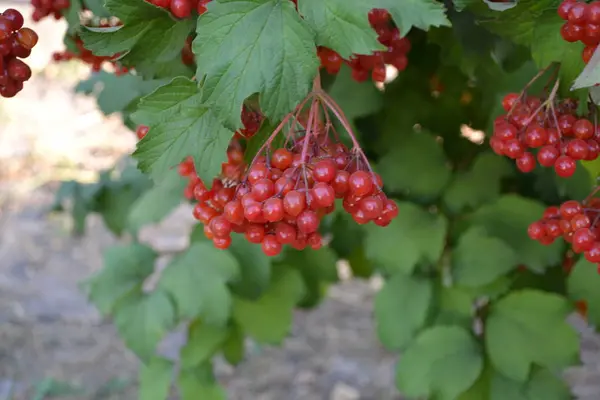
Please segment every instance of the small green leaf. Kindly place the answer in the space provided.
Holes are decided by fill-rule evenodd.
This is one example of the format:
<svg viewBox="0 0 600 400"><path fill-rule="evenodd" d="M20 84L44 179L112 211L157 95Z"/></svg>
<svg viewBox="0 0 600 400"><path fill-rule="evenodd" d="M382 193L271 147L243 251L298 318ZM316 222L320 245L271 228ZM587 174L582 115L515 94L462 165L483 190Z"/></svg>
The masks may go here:
<svg viewBox="0 0 600 400"><path fill-rule="evenodd" d="M287 336L292 324L293 310L303 294L304 288L300 274L292 269L284 269L277 272L268 291L256 301L252 301L239 298L234 298L233 317L246 334L261 343L278 344Z"/></svg>
<svg viewBox="0 0 600 400"><path fill-rule="evenodd" d="M445 191L443 198L445 206L453 213L460 213L470 209L474 209L499 197L501 188L501 180L506 177L512 174L511 166L507 160L487 152L479 155L475 160L470 171L456 175L451 183Z"/></svg>
<svg viewBox="0 0 600 400"><path fill-rule="evenodd" d="M588 262L583 256L574 266L567 280L567 284L569 297L575 301L585 301L587 304L587 318L590 323L596 326L600 326L600 275L597 270L597 264Z"/></svg>
<svg viewBox="0 0 600 400"><path fill-rule="evenodd" d="M387 48L379 43L375 30L370 26L367 16L373 5L360 0L298 0L298 9L303 18L313 29L317 33L316 45L324 46L338 52L344 59L349 59L352 54L370 54L377 50L383 50Z"/></svg>
<svg viewBox="0 0 600 400"><path fill-rule="evenodd" d="M203 324L199 321L196 321L189 326L188 333L187 342L185 346L181 348L180 354L181 364L181 368L189 368L197 366L207 362L216 354L221 346L227 338L229 334L228 328L219 327Z"/></svg>
<svg viewBox="0 0 600 400"><path fill-rule="evenodd" d="M438 300L439 306L438 313L435 321L437 325L459 325L469 328L472 326L474 313L474 296L467 291L454 287L440 287L439 290Z"/></svg>
<svg viewBox="0 0 600 400"><path fill-rule="evenodd" d="M187 183L187 181L179 176L178 172L174 170L169 172L168 177L158 184L153 187L136 200L131 207L127 220L129 226L136 231L146 224L159 222L178 206L182 201L183 197L182 193Z"/></svg>
<svg viewBox="0 0 600 400"><path fill-rule="evenodd" d="M205 323L221 326L225 324L230 316L232 298L226 283L238 277L240 268L238 262L230 253L217 249L210 242L198 242L191 245L186 252L178 256L168 265L164 271L159 285L172 295L177 305L178 315L183 318L194 318L200 316Z"/></svg>
<svg viewBox="0 0 600 400"><path fill-rule="evenodd" d="M180 391L181 400L226 400L227 398L226 392L222 388L215 379L211 364L203 364L203 365L195 368L182 370L179 375L178 384Z"/></svg>
<svg viewBox="0 0 600 400"><path fill-rule="evenodd" d="M443 149L433 136L425 132L398 136L395 147L383 156L376 168L381 175L387 189L404 194L413 198L435 199L445 188L451 177L450 170L447 165ZM422 157L425 153L428 157Z"/></svg>
<svg viewBox="0 0 600 400"><path fill-rule="evenodd" d="M198 19L197 35L193 43L193 50L199 60L197 74L199 80L204 77L204 99L212 105L216 115L231 130L241 127L241 113L243 101L252 94L259 93L260 110L270 119L277 120L294 109L308 93L318 70L319 64L312 30L301 20L292 2L276 0L216 0L208 3L208 11Z"/></svg>
<svg viewBox="0 0 600 400"><path fill-rule="evenodd" d="M545 206L539 202L515 195L503 195L496 201L477 210L470 218L470 224L483 226L490 236L497 237L512 247L518 256L518 263L526 266L533 271L542 272L549 266L555 265L562 260L563 245L558 241L548 247L530 239L527 234L527 227L544 213Z"/></svg>
<svg viewBox="0 0 600 400"><path fill-rule="evenodd" d="M169 360L159 357L153 357L149 362L141 367L140 372L139 400L165 400L168 396L173 375L173 363Z"/></svg>
<svg viewBox="0 0 600 400"><path fill-rule="evenodd" d="M367 233L365 240L365 248L367 258L381 266L390 272L398 271L410 274L418 263L423 262L435 264L441 256L445 242L448 222L443 215L430 213L410 202L402 202L397 204L400 210L398 217L392 221L388 227L383 228L372 225L364 226Z"/></svg>
<svg viewBox="0 0 600 400"><path fill-rule="evenodd" d="M123 22L123 26L104 28L87 28L79 30L79 35L87 49L91 50L96 56L112 56L116 54L126 54L119 60L126 65L135 66L136 70L142 71L146 68L154 68L154 64L167 62L179 57L186 40L193 27L193 19L173 19L168 11L154 6L147 2L135 0L107 0L105 5L107 10Z"/></svg>
<svg viewBox="0 0 600 400"><path fill-rule="evenodd" d="M232 365L236 365L240 363L244 358L245 354L245 337L241 329L235 324L230 330L229 335L226 340L222 345L222 350L224 358Z"/></svg>
<svg viewBox="0 0 600 400"><path fill-rule="evenodd" d="M533 364L555 369L565 368L578 360L579 342L576 331L564 321L571 310L566 299L557 295L535 290L521 290L510 294L493 305L489 316L486 322L486 346L491 362L498 371L507 377L520 382L526 382Z"/></svg>
<svg viewBox="0 0 600 400"><path fill-rule="evenodd" d="M170 329L174 327L176 320L175 309L168 294L161 290L156 290L148 295L138 291L130 292L116 304L114 312L114 322L120 335L128 347L142 359L146 359L154 353L158 343Z"/></svg>
<svg viewBox="0 0 600 400"><path fill-rule="evenodd" d="M141 287L145 279L153 273L154 269L154 263L157 256L155 252L150 248L140 244L133 244L129 245L119 245L108 248L104 254L104 268L84 283L89 286L89 298L100 311L105 314L111 313L115 305L121 298L135 289Z"/></svg>
<svg viewBox="0 0 600 400"><path fill-rule="evenodd" d="M442 400L454 400L475 382L483 369L483 359L476 342L465 329L455 326L437 326L422 332L413 343L403 354L397 368L396 382L399 389L405 395L409 397L419 397L434 398Z"/></svg>
<svg viewBox="0 0 600 400"><path fill-rule="evenodd" d="M400 31L400 36L405 36L413 26L423 30L427 30L432 26L438 27L441 26L450 26L450 22L445 15L445 9L443 3L433 0L404 0L400 2L393 0L374 0L372 5L380 8L384 8L388 10L392 16Z"/></svg>
<svg viewBox="0 0 600 400"><path fill-rule="evenodd" d="M491 387L491 396L490 400L569 400L573 398L568 387L563 380L556 376L546 369L535 369L526 383L515 381L505 377L498 373L493 376Z"/></svg>
<svg viewBox="0 0 600 400"><path fill-rule="evenodd" d="M518 262L518 257L514 250L502 240L488 235L485 229L480 227L472 227L461 235L459 242L452 254L452 272L455 280L458 285L469 286L473 287L482 286L492 283L499 277L516 267Z"/></svg>
<svg viewBox="0 0 600 400"><path fill-rule="evenodd" d="M239 280L234 281L231 286L234 293L240 296L252 299L256 299L268 288L271 277L271 258L266 256L260 247L247 241L242 235L233 235L229 251L238 261L241 269Z"/></svg>
<svg viewBox="0 0 600 400"><path fill-rule="evenodd" d="M136 123L150 126L149 133L138 144L134 155L139 161L139 169L148 173L156 180L164 179L171 168L180 163L188 156L193 156L197 175L208 184L221 170L221 164L226 161L226 151L233 133L222 126L207 107L201 101L201 93L194 82L185 78L176 78L169 84L161 87L140 101L138 111L131 117Z"/></svg>
<svg viewBox="0 0 600 400"><path fill-rule="evenodd" d="M432 286L429 280L408 276L398 272L390 279L386 283L375 298L375 314L378 335L382 343L389 349L402 349L409 344L424 325L432 302Z"/></svg>

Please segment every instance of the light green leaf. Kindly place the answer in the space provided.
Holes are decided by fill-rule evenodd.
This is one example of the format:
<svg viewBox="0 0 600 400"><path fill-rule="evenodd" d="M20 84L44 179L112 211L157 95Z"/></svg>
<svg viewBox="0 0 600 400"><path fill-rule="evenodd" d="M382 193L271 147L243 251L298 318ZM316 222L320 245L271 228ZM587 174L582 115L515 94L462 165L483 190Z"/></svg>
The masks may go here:
<svg viewBox="0 0 600 400"><path fill-rule="evenodd" d="M226 340L229 334L229 329L224 327L217 327L201 323L200 321L195 321L189 326L187 341L186 345L181 348L180 355L181 364L182 368L191 368L202 364L208 362Z"/></svg>
<svg viewBox="0 0 600 400"><path fill-rule="evenodd" d="M204 365L191 369L182 370L179 375L178 384L180 391L181 400L226 400L227 398L226 392L222 388L215 379L211 364L204 364Z"/></svg>
<svg viewBox="0 0 600 400"><path fill-rule="evenodd" d="M404 194L413 198L434 199L441 194L451 178L451 173L446 161L443 149L433 136L424 132L405 135L398 135L396 146L383 156L376 168L381 175L387 189ZM422 157L425 153L428 157Z"/></svg>
<svg viewBox="0 0 600 400"><path fill-rule="evenodd" d="M240 298L234 298L233 318L245 332L249 336L261 343L278 344L287 336L292 324L293 310L303 294L304 288L300 274L292 269L284 269L277 272L268 291L256 301L251 301Z"/></svg>
<svg viewBox="0 0 600 400"><path fill-rule="evenodd" d="M163 273L159 286L169 292L175 300L179 316L185 318L201 317L205 323L220 326L225 325L230 316L232 299L227 283L236 278L239 274L240 267L237 261L230 253L217 249L210 242L196 242L191 245L186 252L176 257L166 268Z"/></svg>
<svg viewBox="0 0 600 400"><path fill-rule="evenodd" d="M245 354L245 337L243 331L235 324L230 330L229 335L226 340L222 345L222 350L224 358L232 365L236 365L240 363L244 358Z"/></svg>
<svg viewBox="0 0 600 400"><path fill-rule="evenodd" d="M157 256L155 252L150 248L140 244L133 244L129 245L118 245L108 248L104 254L104 268L84 283L89 286L89 298L100 311L105 314L111 313L115 305L121 298L135 289L141 287L145 279L153 273L154 269L154 263Z"/></svg>
<svg viewBox="0 0 600 400"><path fill-rule="evenodd" d="M138 144L134 155L139 161L139 169L148 173L156 180L164 179L171 168L183 161L188 156L193 156L198 176L208 185L221 170L221 164L226 161L226 151L233 133L222 126L207 107L201 101L201 93L195 83L185 78L176 78L169 84L161 87L151 94L141 100L138 110L131 118L137 123L146 125L150 127L149 133Z"/></svg>
<svg viewBox="0 0 600 400"><path fill-rule="evenodd" d="M460 174L456 174L453 180L444 193L443 200L446 207L453 213L460 213L467 210L476 208L483 204L490 202L499 197L501 188L501 180L506 177L512 174L511 166L507 160L496 155L487 152L479 155L475 160L470 171Z"/></svg>
<svg viewBox="0 0 600 400"><path fill-rule="evenodd" d="M378 293L375 299L375 314L378 335L382 343L389 349L402 349L408 345L424 325L432 302L432 286L429 280L408 276L398 272L390 279Z"/></svg>
<svg viewBox="0 0 600 400"><path fill-rule="evenodd" d="M536 369L526 383L523 383L509 379L497 373L493 376L491 387L491 400L571 400L572 396L564 381L546 369Z"/></svg>
<svg viewBox="0 0 600 400"><path fill-rule="evenodd" d="M469 292L460 288L452 287L440 287L438 298L439 307L437 316L435 321L437 325L459 325L469 328L472 326L474 313L474 296Z"/></svg>
<svg viewBox="0 0 600 400"><path fill-rule="evenodd" d="M433 0L405 0L401 1L393 0L374 0L373 5L379 8L384 8L388 10L392 16L400 31L400 36L405 36L413 26L423 30L427 30L432 26L438 27L441 26L450 26L450 23L445 14L445 8L443 3Z"/></svg>
<svg viewBox="0 0 600 400"><path fill-rule="evenodd" d="M375 30L370 26L367 16L374 5L360 0L298 0L298 10L305 20L317 34L316 45L324 46L338 52L344 59L349 59L352 54L369 54L377 50L386 50L386 47L379 43Z"/></svg>
<svg viewBox="0 0 600 400"><path fill-rule="evenodd" d="M240 278L232 283L232 289L236 295L252 299L256 299L268 288L271 278L271 258L266 256L260 247L247 241L242 235L233 235L231 245L228 250L238 261L241 269L240 274Z"/></svg>
<svg viewBox="0 0 600 400"><path fill-rule="evenodd" d="M461 235L457 246L452 253L452 273L455 280L458 285L474 287L487 285L493 282L498 278L514 268L518 265L518 257L514 250L502 240L488 235L485 229L480 227L472 227Z"/></svg>
<svg viewBox="0 0 600 400"><path fill-rule="evenodd" d="M435 398L441 400L454 400L475 382L483 369L483 359L476 342L465 329L455 326L437 326L422 332L413 343L403 354L397 368L396 382L399 389L403 394L409 397L418 397Z"/></svg>
<svg viewBox="0 0 600 400"><path fill-rule="evenodd" d="M597 264L591 263L582 256L579 261L576 263L567 280L567 284L569 297L575 301L585 301L587 304L587 320L596 327L600 326L600 276Z"/></svg>
<svg viewBox="0 0 600 400"><path fill-rule="evenodd" d="M600 83L600 52L595 50L594 54L588 63L572 85L572 90L583 88L592 87L599 83Z"/></svg>
<svg viewBox="0 0 600 400"><path fill-rule="evenodd" d="M173 375L173 363L169 360L159 357L153 357L149 362L141 367L140 372L139 400L165 400L168 396Z"/></svg>
<svg viewBox="0 0 600 400"><path fill-rule="evenodd" d="M208 4L208 12L199 17L196 37L193 43L193 50L199 60L197 74L199 80L204 77L204 99L214 107L215 115L233 130L241 127L240 115L243 101L252 94L259 93L260 110L270 119L277 120L293 110L308 93L319 68L313 32L301 19L292 2L276 0L214 0Z"/></svg>
<svg viewBox="0 0 600 400"><path fill-rule="evenodd" d="M493 203L480 208L471 216L469 222L473 225L479 225L485 228L489 235L499 238L512 247L518 256L518 263L526 266L533 271L542 272L549 266L557 264L562 258L563 244L558 241L551 245L547 246L542 245L528 237L527 230L529 224L540 218L545 208L542 203L512 194L503 196Z"/></svg>
<svg viewBox="0 0 600 400"><path fill-rule="evenodd" d="M127 346L142 359L146 359L154 354L157 345L167 332L174 327L176 320L175 309L168 294L161 290L156 290L148 295L137 290L129 293L116 304L114 312L114 322L119 333Z"/></svg>
<svg viewBox="0 0 600 400"><path fill-rule="evenodd" d="M576 331L564 320L571 310L566 299L557 295L535 290L522 290L510 294L493 305L486 323L486 346L491 362L497 370L508 378L521 382L525 382L530 374L531 366L535 364L555 370L567 367L578 361L579 341Z"/></svg>
<svg viewBox="0 0 600 400"><path fill-rule="evenodd" d="M193 27L193 19L186 19L176 20L171 17L169 11L154 6L147 2L135 0L106 0L106 9L123 22L123 26L104 28L87 28L80 30L79 35L84 42L84 46L98 56L111 56L118 54L127 53L119 60L127 65L132 66L141 71L146 67L153 68L154 64L168 62L179 56L187 38Z"/></svg>
<svg viewBox="0 0 600 400"><path fill-rule="evenodd" d="M372 225L364 226L367 233L365 240L366 257L391 272L399 271L410 274L419 262L426 262L432 264L437 263L443 251L447 230L447 220L443 215L430 213L412 203L406 202L398 202L399 212L398 217L392 221L390 225L384 228Z"/></svg>

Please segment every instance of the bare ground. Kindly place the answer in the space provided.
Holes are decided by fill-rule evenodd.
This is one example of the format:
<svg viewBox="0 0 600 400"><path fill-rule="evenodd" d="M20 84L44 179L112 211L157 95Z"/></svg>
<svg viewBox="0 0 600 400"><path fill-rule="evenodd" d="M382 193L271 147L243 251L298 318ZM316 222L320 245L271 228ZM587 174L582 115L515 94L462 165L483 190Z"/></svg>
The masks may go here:
<svg viewBox="0 0 600 400"><path fill-rule="evenodd" d="M87 73L77 66L46 67L51 52L61 48L63 25L48 20L37 27L42 41L31 59L36 74L20 95L12 100L0 99L0 400L42 399L48 397L60 399L133 399L135 395L138 363L135 358L122 344L110 323L104 320L79 291L77 283L100 268L102 251L115 241L97 218L90 218L86 236L76 239L69 234L69 217L46 214L60 179L91 180L97 170L111 166L117 158L131 150L135 138L114 118L103 118L92 99L74 95L71 90L78 77ZM309 313L297 312L293 333L282 348L259 348L251 345L246 361L235 370L222 363L218 363L218 375L234 400L401 399L393 388L394 356L381 349L373 333L372 298L378 283L346 280L332 289L328 300L317 310ZM584 337L582 357L586 366L567 371L566 376L578 398L586 400L600 399L600 339L579 320L573 319ZM164 251L185 247L187 234L192 223L188 208L182 207L160 225L149 228L144 234L148 241ZM165 354L175 354L182 341L181 335L173 334L162 345Z"/></svg>

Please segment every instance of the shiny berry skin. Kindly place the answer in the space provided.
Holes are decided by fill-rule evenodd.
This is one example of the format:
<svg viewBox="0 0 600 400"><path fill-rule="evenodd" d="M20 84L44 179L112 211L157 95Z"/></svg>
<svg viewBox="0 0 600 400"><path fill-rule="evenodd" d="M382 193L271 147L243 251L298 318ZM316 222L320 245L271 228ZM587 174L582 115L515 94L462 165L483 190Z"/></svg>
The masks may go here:
<svg viewBox="0 0 600 400"><path fill-rule="evenodd" d="M554 146L547 145L543 147L539 150L537 155L537 159L540 164L545 167L552 167L560 155L560 151Z"/></svg>
<svg viewBox="0 0 600 400"><path fill-rule="evenodd" d="M594 135L594 127L593 123L586 119L579 119L574 123L572 128L573 134L576 138L584 140L592 138Z"/></svg>
<svg viewBox="0 0 600 400"><path fill-rule="evenodd" d="M580 203L574 200L570 200L563 203L559 208L560 214L564 220L570 220L574 217L582 212L582 207Z"/></svg>
<svg viewBox="0 0 600 400"><path fill-rule="evenodd" d="M315 203L315 205L321 208L325 208L330 206L334 204L335 200L335 192L333 188L327 183L319 182L312 188L310 192L311 196L311 201ZM311 202L311 206L313 205Z"/></svg>
<svg viewBox="0 0 600 400"><path fill-rule="evenodd" d="M271 164L276 168L283 170L287 169L292 164L293 158L292 154L288 149L280 148L275 151L271 157Z"/></svg>
<svg viewBox="0 0 600 400"><path fill-rule="evenodd" d="M26 49L31 50L37 44L38 40L38 36L32 29L24 27L18 30L16 36L18 43Z"/></svg>
<svg viewBox="0 0 600 400"><path fill-rule="evenodd" d="M572 240L573 249L578 253L586 251L591 249L595 241L595 236L589 228L581 228L574 232Z"/></svg>
<svg viewBox="0 0 600 400"><path fill-rule="evenodd" d="M337 171L337 166L334 161L326 159L328 160L322 160L316 163L313 169L313 177L315 181L328 183L335 179Z"/></svg>
<svg viewBox="0 0 600 400"><path fill-rule="evenodd" d="M535 222L531 224L530 224L527 232L529 237L534 240L539 240L546 236L546 230L544 224L540 222Z"/></svg>
<svg viewBox="0 0 600 400"><path fill-rule="evenodd" d="M595 242L591 247L591 248L586 251L584 255L586 259L587 260L592 263L600 263L600 242Z"/></svg>
<svg viewBox="0 0 600 400"><path fill-rule="evenodd" d="M576 160L583 160L588 156L589 148L586 142L580 139L572 139L568 144L566 150L566 154L570 157Z"/></svg>
<svg viewBox="0 0 600 400"><path fill-rule="evenodd" d="M299 214L296 221L298 229L301 233L308 234L315 232L319 226L319 219L317 215L314 211L306 210Z"/></svg>
<svg viewBox="0 0 600 400"><path fill-rule="evenodd" d="M178 18L186 18L190 16L192 11L192 2L189 0L171 0L170 9L172 14Z"/></svg>
<svg viewBox="0 0 600 400"><path fill-rule="evenodd" d="M535 157L534 157L532 153L528 152L524 152L518 159L517 157L516 163L517 167L520 171L524 173L528 173L534 170L536 165Z"/></svg>
<svg viewBox="0 0 600 400"><path fill-rule="evenodd" d="M261 202L266 200L275 194L274 184L272 180L268 179L262 179L253 184L251 193L256 201Z"/></svg>
<svg viewBox="0 0 600 400"><path fill-rule="evenodd" d="M245 234L246 239L251 243L257 244L262 242L265 236L265 230L264 225L260 224L251 224L247 226Z"/></svg>
<svg viewBox="0 0 600 400"><path fill-rule="evenodd" d="M283 201L284 208L285 212L294 217L298 216L301 212L305 210L306 206L306 197L304 193L294 190L292 190L285 195Z"/></svg>
<svg viewBox="0 0 600 400"><path fill-rule="evenodd" d="M576 2L576 0L564 0L559 6L557 11L559 16L564 20L568 20L568 18L569 12L571 8ZM589 14L589 9L588 12Z"/></svg>
<svg viewBox="0 0 600 400"><path fill-rule="evenodd" d="M11 22L11 26L13 31L16 31L23 27L24 21L23 15L18 11L14 9L10 8L11 9L6 9L1 15L5 18Z"/></svg>
<svg viewBox="0 0 600 400"><path fill-rule="evenodd" d="M10 60L7 65L8 74L12 80L23 82L28 80L31 78L32 72L28 65L24 62L20 60L15 58Z"/></svg>
<svg viewBox="0 0 600 400"><path fill-rule="evenodd" d="M262 212L263 216L267 221L272 222L277 222L282 220L284 216L284 209L282 200L278 198L270 198L264 202Z"/></svg>
<svg viewBox="0 0 600 400"><path fill-rule="evenodd" d="M275 256L281 253L282 248L282 244L278 241L275 235L269 234L264 237L261 244L261 247L265 255L270 257Z"/></svg>
<svg viewBox="0 0 600 400"><path fill-rule="evenodd" d="M233 224L239 225L244 222L244 209L240 200L233 200L229 202L224 206L224 214L225 218Z"/></svg>
<svg viewBox="0 0 600 400"><path fill-rule="evenodd" d="M356 171L350 175L349 180L348 178L349 189L352 194L356 196L363 196L368 194L372 191L373 187L373 182L372 178L370 174L364 171Z"/></svg>
<svg viewBox="0 0 600 400"><path fill-rule="evenodd" d="M231 226L231 222L226 219L225 217L221 216L216 216L211 220L209 225L211 231L215 237L221 238L228 237L231 233L232 228Z"/></svg>
<svg viewBox="0 0 600 400"><path fill-rule="evenodd" d="M568 16L568 21L572 23L579 24L584 23L586 19L587 9L587 4L582 2L576 2L569 7Z"/></svg>
<svg viewBox="0 0 600 400"><path fill-rule="evenodd" d="M588 24L593 24L600 25L600 3L596 1L588 4L585 15L585 19Z"/></svg>
<svg viewBox="0 0 600 400"><path fill-rule="evenodd" d="M519 94L515 93L508 93L502 100L502 108L504 108L504 111L508 112L519 99Z"/></svg>
<svg viewBox="0 0 600 400"><path fill-rule="evenodd" d="M280 244L289 244L293 243L296 239L297 233L295 227L285 222L278 222L275 227L275 235Z"/></svg>
<svg viewBox="0 0 600 400"><path fill-rule="evenodd" d="M139 140L143 139L146 136L149 131L149 127L144 125L139 125L136 129L136 134Z"/></svg>
<svg viewBox="0 0 600 400"><path fill-rule="evenodd" d="M231 237L227 236L229 237L214 237L213 240L213 245L218 249L224 250L230 247L232 241Z"/></svg>
<svg viewBox="0 0 600 400"><path fill-rule="evenodd" d="M576 169L576 163L574 159L568 156L561 156L557 158L554 167L555 171L558 176L565 178L571 177L574 173Z"/></svg>

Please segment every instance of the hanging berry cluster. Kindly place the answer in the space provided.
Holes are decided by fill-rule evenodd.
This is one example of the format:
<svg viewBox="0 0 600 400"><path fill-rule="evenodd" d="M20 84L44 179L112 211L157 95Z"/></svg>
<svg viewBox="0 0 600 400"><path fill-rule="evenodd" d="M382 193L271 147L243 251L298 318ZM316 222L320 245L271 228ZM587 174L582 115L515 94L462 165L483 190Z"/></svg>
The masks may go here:
<svg viewBox="0 0 600 400"><path fill-rule="evenodd" d="M150 3L158 7L169 10L175 17L180 18L186 18L191 16L194 10L200 15L206 12L206 5L212 0L146 0Z"/></svg>
<svg viewBox="0 0 600 400"><path fill-rule="evenodd" d="M85 48L82 40L78 36L72 37L72 39L77 49L77 51L64 50L60 52L53 53L53 60L57 62L62 62L74 60L78 60L90 66L93 72L98 72L107 64L111 66L117 76L123 75L129 72L129 68L123 66L118 63L117 59L120 55L108 56L96 56L89 50ZM110 25L106 25L101 27L106 27Z"/></svg>
<svg viewBox="0 0 600 400"><path fill-rule="evenodd" d="M309 247L317 249L322 246L322 238L318 230L321 218L335 210L335 199L343 199L343 208L360 224L371 222L384 227L399 213L396 203L383 194L381 178L372 171L366 158L355 139L344 116L330 97L319 90L310 95L296 111L288 115L266 141L247 169L243 161L243 153L238 141L234 139L227 152L228 162L222 165L221 175L214 180L210 189L197 177L191 158L181 164L179 172L190 179L185 195L198 201L194 209L194 217L204 224L204 232L217 248L224 249L229 248L232 233L243 234L248 242L260 244L265 255L274 256L280 253L286 244L300 250ZM320 112L328 109L335 115L352 137L354 147L350 150L338 141L329 120L329 113L325 111L326 122L321 121ZM279 134L286 136L284 145L275 149L270 148ZM304 106L311 101L307 120L302 118ZM138 135L144 136L148 129L138 128Z"/></svg>
<svg viewBox="0 0 600 400"><path fill-rule="evenodd" d="M23 89L23 83L31 78L32 72L28 65L21 60L29 56L33 47L38 43L38 36L31 28L23 27L24 19L20 12L14 9L6 9L0 16L0 96L8 98L13 97Z"/></svg>
<svg viewBox="0 0 600 400"><path fill-rule="evenodd" d="M332 50L324 47L318 48L318 54L320 58L322 67L330 74L337 74L343 62L346 62L352 69L352 77L359 82L366 81L371 75L371 79L376 82L384 82L386 78L386 64L392 64L398 71L402 71L407 67L408 63L407 55L411 48L410 41L406 38L401 37L398 28L394 26L390 15L388 11L384 9L373 9L368 16L370 24L377 33L379 42L387 47L387 51L377 51L370 55L354 55L348 60L343 60L339 54Z"/></svg>
<svg viewBox="0 0 600 400"><path fill-rule="evenodd" d="M589 262L598 264L600 274L600 226L598 222L600 218L600 198L589 198L582 202L571 200L562 203L560 207L552 206L547 208L544 213L542 219L531 224L528 229L528 236L544 245L551 244L560 237L570 244L573 251L578 254L582 253Z"/></svg>
<svg viewBox="0 0 600 400"><path fill-rule="evenodd" d="M537 163L544 167L553 167L557 175L564 178L572 176L575 172L578 160L584 160L588 161L596 159L600 152L600 131L594 122L587 116L578 116L576 112L578 104L575 100L569 99L558 101L554 99L555 95L554 91L547 99L523 94L509 94L503 99L502 106L507 113L498 117L495 122L493 135L489 142L495 153L514 159L519 170L525 173L531 172L535 168Z"/></svg>
<svg viewBox="0 0 600 400"><path fill-rule="evenodd" d="M584 2L575 0L564 0L558 8L558 13L561 18L567 22L561 27L561 35L565 41L572 42L576 42L580 41L586 46L582 53L582 59L587 64L593 55L600 42L600 1L595 1L588 4Z"/></svg>
<svg viewBox="0 0 600 400"><path fill-rule="evenodd" d="M63 12L70 7L70 0L31 0L31 5L33 6L34 10L32 14L32 19L37 22L49 16L53 16L57 21L63 17Z"/></svg>

